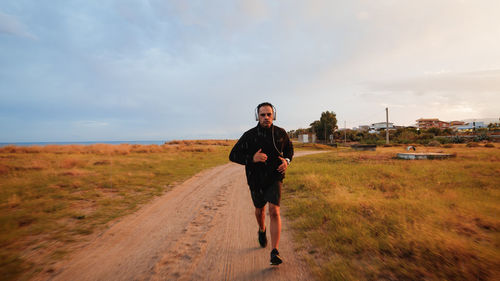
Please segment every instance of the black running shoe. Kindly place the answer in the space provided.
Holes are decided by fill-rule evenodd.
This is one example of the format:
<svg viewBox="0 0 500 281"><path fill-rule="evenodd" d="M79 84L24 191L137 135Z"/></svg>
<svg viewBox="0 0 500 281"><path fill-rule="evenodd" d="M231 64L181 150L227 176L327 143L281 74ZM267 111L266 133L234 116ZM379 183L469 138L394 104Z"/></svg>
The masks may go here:
<svg viewBox="0 0 500 281"><path fill-rule="evenodd" d="M260 230L260 228L258 232L258 237L259 243L262 248L264 248L267 246L267 242L266 231L265 229L262 233Z"/></svg>
<svg viewBox="0 0 500 281"><path fill-rule="evenodd" d="M270 265L278 265L282 263L283 261L279 254L278 250L277 249L273 249L271 252L270 257Z"/></svg>

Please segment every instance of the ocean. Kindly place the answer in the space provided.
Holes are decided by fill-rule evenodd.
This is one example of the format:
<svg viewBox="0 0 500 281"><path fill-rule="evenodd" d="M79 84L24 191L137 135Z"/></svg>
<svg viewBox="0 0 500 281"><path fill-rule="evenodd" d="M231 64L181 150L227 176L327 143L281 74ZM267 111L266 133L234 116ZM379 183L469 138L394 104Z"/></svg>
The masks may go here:
<svg viewBox="0 0 500 281"><path fill-rule="evenodd" d="M115 144L113 145L122 144L138 144L147 145L154 144L161 145L168 141L162 140L163 141L153 140L143 140L141 141L86 141L64 142L9 142L11 143L5 142L0 142L0 147L11 145L22 146L34 146L57 145L82 145L103 144Z"/></svg>

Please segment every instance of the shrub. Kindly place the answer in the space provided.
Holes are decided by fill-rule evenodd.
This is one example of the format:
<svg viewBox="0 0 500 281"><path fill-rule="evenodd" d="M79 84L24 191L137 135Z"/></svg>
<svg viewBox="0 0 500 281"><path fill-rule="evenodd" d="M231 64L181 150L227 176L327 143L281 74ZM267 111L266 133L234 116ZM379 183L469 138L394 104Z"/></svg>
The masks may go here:
<svg viewBox="0 0 500 281"><path fill-rule="evenodd" d="M490 139L490 137L485 133L481 133L481 134L474 137L474 142L485 141L483 140L489 141Z"/></svg>
<svg viewBox="0 0 500 281"><path fill-rule="evenodd" d="M439 128L429 128L426 133L427 134L431 134L435 136L437 136L441 134L441 129Z"/></svg>
<svg viewBox="0 0 500 281"><path fill-rule="evenodd" d="M454 135L451 139L451 142L454 143L464 143L465 141L465 139L464 138L457 135L455 137Z"/></svg>
<svg viewBox="0 0 500 281"><path fill-rule="evenodd" d="M408 140L404 139L402 140L398 140L398 143L403 144L408 144L412 142L414 142L414 140Z"/></svg>
<svg viewBox="0 0 500 281"><path fill-rule="evenodd" d="M385 139L384 139L376 134L367 134L366 137L361 140L360 139L360 143L365 144L378 144L378 141L382 141L382 144L385 143Z"/></svg>
<svg viewBox="0 0 500 281"><path fill-rule="evenodd" d="M453 130L454 129L448 128L444 129L441 133L443 135L452 135L454 133Z"/></svg>
<svg viewBox="0 0 500 281"><path fill-rule="evenodd" d="M485 147L492 148L496 146L492 143L488 143L483 146Z"/></svg>
<svg viewBox="0 0 500 281"><path fill-rule="evenodd" d="M418 136L416 132L412 130L404 130L398 129L396 136L396 138L399 142L407 144L416 140Z"/></svg>
<svg viewBox="0 0 500 281"><path fill-rule="evenodd" d="M433 139L434 138L434 134L430 133L425 133L421 134L418 138L418 139L423 140Z"/></svg>
<svg viewBox="0 0 500 281"><path fill-rule="evenodd" d="M451 138L443 137L435 137L437 138L433 138L437 141L442 144L446 144L452 142L452 139Z"/></svg>
<svg viewBox="0 0 500 281"><path fill-rule="evenodd" d="M419 141L418 139L418 143L423 145L427 145L430 141L430 139L420 139Z"/></svg>
<svg viewBox="0 0 500 281"><path fill-rule="evenodd" d="M466 146L467 147L479 147L479 144L475 142L469 142L471 143L467 143Z"/></svg>
<svg viewBox="0 0 500 281"><path fill-rule="evenodd" d="M429 146L436 147L440 147L441 145L441 143L440 142L436 140L434 140L430 141L427 145Z"/></svg>

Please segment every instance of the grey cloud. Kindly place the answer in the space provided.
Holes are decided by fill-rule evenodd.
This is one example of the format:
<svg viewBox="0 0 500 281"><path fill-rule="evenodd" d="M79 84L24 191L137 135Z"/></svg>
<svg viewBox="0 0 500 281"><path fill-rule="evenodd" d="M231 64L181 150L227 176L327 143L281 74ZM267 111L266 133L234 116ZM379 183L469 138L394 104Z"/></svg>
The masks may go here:
<svg viewBox="0 0 500 281"><path fill-rule="evenodd" d="M37 37L31 33L27 27L15 17L4 13L3 14L0 10L0 33L4 33L25 38L32 39L37 39Z"/></svg>
<svg viewBox="0 0 500 281"><path fill-rule="evenodd" d="M441 73L428 74L423 76L410 78L396 81L389 81L373 82L365 84L373 91L382 92L386 91L393 92L410 92L416 95L422 95L428 93L444 92L445 93L491 93L500 93L500 69L490 70L470 72L454 73L449 73L445 72Z"/></svg>
<svg viewBox="0 0 500 281"><path fill-rule="evenodd" d="M410 124L412 118L407 114L411 113L414 117L434 117L449 120L462 119L467 117L494 116L498 114L497 109L491 105L500 104L500 69L468 72L446 72L432 73L416 77L391 81L378 81L363 84L368 90L359 96L366 102L384 102L386 106L392 109L392 115L395 120L404 120L404 123Z"/></svg>

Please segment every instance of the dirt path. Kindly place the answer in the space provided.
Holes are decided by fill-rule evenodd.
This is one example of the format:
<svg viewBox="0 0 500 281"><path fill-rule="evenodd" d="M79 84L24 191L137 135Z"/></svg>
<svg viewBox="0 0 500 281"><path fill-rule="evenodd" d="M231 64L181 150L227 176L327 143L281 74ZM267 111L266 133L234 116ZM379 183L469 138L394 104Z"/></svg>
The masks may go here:
<svg viewBox="0 0 500 281"><path fill-rule="evenodd" d="M277 267L270 267L269 262L270 245L265 249L259 248L257 240L257 226L254 215L254 211L245 177L244 166L230 163L201 172L141 209L137 212L124 218L55 269L49 280L311 280L309 273L296 257L286 220L282 216L283 222L280 251L285 263ZM315 152L299 152L298 156ZM266 215L267 225L270 221Z"/></svg>

